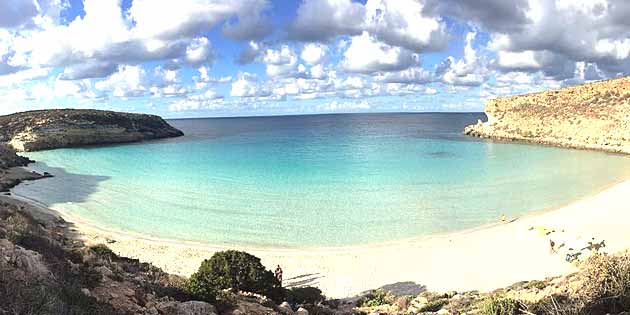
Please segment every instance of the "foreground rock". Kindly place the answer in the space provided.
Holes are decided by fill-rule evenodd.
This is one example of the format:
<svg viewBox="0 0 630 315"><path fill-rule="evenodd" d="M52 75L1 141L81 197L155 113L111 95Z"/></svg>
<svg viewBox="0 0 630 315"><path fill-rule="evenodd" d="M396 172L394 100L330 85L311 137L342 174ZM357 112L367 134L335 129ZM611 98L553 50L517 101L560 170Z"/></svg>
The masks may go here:
<svg viewBox="0 0 630 315"><path fill-rule="evenodd" d="M182 136L183 132L171 126L159 116L140 114L122 113L109 111L91 110L60 109L23 112L5 116L0 116L0 142L7 142L18 151L32 151L66 147L71 147L102 144L125 143L147 140Z"/></svg>
<svg viewBox="0 0 630 315"><path fill-rule="evenodd" d="M557 146L585 149L591 149L630 154L630 77L623 78L571 87L559 90L495 99L487 102L485 111L489 121L466 127L464 132L469 135L492 139L524 141Z"/></svg>

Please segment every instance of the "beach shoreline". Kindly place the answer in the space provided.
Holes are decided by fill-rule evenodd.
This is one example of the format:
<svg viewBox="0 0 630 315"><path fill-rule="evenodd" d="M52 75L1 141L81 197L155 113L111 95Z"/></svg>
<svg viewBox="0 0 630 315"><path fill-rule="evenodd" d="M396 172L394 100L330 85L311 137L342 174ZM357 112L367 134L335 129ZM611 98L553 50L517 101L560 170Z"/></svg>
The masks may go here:
<svg viewBox="0 0 630 315"><path fill-rule="evenodd" d="M285 285L311 285L319 287L328 297L343 298L386 285L402 282L413 282L419 287L434 291L462 291L473 290L488 291L521 281L538 280L575 271L575 266L565 261L562 253L550 255L549 246L550 237L560 245L563 239L578 239L584 243L592 238L606 241L608 252L616 252L630 247L630 232L624 232L623 224L630 216L630 205L624 204L625 197L630 193L630 180L625 180L595 194L554 210L536 211L515 219L451 233L431 235L379 244L321 248L263 248L257 247L214 245L195 242L160 239L134 233L107 230L86 222L76 216L48 208L34 200L13 194L4 198L29 204L32 212L58 215L71 224L78 238L88 245L106 244L117 254L153 264L172 274L187 276L195 272L203 260L211 257L214 252L227 249L245 250L259 257L269 269L279 264L285 269ZM557 231L544 237L530 228L543 226Z"/></svg>

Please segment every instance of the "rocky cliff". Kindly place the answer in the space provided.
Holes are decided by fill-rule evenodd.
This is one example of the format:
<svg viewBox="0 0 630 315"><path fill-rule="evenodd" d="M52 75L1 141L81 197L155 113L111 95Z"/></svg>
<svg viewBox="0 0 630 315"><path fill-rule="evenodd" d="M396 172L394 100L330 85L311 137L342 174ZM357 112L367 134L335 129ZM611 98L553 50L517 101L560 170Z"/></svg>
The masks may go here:
<svg viewBox="0 0 630 315"><path fill-rule="evenodd" d="M161 118L153 115L122 113L109 111L61 109L23 112L5 116L0 116L0 142L6 142L18 151L33 151L65 147L132 142L154 139L183 136L182 132L174 128Z"/></svg>
<svg viewBox="0 0 630 315"><path fill-rule="evenodd" d="M602 150L630 154L630 77L616 79L571 87L564 89L496 99L487 102L485 111L488 117L488 121L469 126L463 131L468 135L501 140L525 141L543 144L574 148Z"/></svg>

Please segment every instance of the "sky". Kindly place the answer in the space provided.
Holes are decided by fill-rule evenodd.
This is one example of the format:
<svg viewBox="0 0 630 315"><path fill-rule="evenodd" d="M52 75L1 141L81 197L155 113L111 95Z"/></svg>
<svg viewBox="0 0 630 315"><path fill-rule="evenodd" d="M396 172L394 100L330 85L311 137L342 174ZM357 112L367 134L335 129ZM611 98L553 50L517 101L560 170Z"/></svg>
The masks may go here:
<svg viewBox="0 0 630 315"><path fill-rule="evenodd" d="M487 99L602 80L630 74L630 1L622 0L300 0L1 0L0 5L0 114L29 110L55 108L89 108L158 114L167 118L299 114L349 112L461 112L482 111Z"/></svg>

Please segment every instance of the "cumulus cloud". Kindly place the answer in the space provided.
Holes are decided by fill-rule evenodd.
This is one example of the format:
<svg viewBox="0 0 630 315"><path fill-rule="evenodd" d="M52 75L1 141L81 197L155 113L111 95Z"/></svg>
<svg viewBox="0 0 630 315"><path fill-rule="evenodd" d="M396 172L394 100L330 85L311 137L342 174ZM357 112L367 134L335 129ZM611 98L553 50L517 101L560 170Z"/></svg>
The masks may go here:
<svg viewBox="0 0 630 315"><path fill-rule="evenodd" d="M443 82L457 86L478 86L487 80L491 73L487 67L487 62L483 57L478 55L477 50L472 46L477 34L476 32L469 32L465 37L464 58L457 60L451 56L444 60L436 69L436 75L441 77Z"/></svg>
<svg viewBox="0 0 630 315"><path fill-rule="evenodd" d="M373 34L380 40L390 45L403 47L416 52L423 51L431 51L440 50L446 47L448 37L445 26L440 18L423 15L423 10L424 6L423 1L417 0L399 0L395 1L377 0L369 0L366 5L365 30Z"/></svg>
<svg viewBox="0 0 630 315"><path fill-rule="evenodd" d="M221 108L223 105L224 97L218 94L213 90L209 89L202 94L192 95L183 99L172 102L167 109L172 112L190 111L201 110L211 110Z"/></svg>
<svg viewBox="0 0 630 315"><path fill-rule="evenodd" d="M108 78L95 83L95 88L98 90L111 92L113 96L122 97L131 97L144 95L147 90L146 85L145 87L146 74L143 68L139 66L122 65L118 67L118 70Z"/></svg>
<svg viewBox="0 0 630 315"><path fill-rule="evenodd" d="M435 81L435 76L432 72L425 69L421 67L414 67L396 72L390 72L376 77L377 80L387 83L407 83L422 84L429 83Z"/></svg>
<svg viewBox="0 0 630 315"><path fill-rule="evenodd" d="M375 0L368 0L365 5L348 0L306 0L299 6L297 16L289 31L291 38L306 41L326 41L340 35L348 35L352 36L367 32L381 41L389 45L402 47L417 52L425 50L439 50L445 47L448 39L445 26L440 18L425 15L423 1L415 0L399 0L395 1Z"/></svg>
<svg viewBox="0 0 630 315"><path fill-rule="evenodd" d="M135 0L127 12L123 12L120 1L112 0L85 0L83 6L85 13L66 24L61 24L50 18L40 18L36 29L19 29L10 35L11 51L0 52L0 72L16 71L24 67L46 66L51 67L67 67L64 79L78 79L108 75L119 64L137 64L149 61L165 61L178 66L184 62L194 67L207 63L212 63L215 55L210 42L203 34L221 23L225 22L224 33L243 38L254 37L247 29L255 27L255 32L260 32L261 23L265 21L262 11L269 5L266 0L229 1L191 0L176 2L161 0L157 1ZM45 10L41 4L60 0L40 1L39 10ZM57 4L58 11L64 7Z"/></svg>
<svg viewBox="0 0 630 315"><path fill-rule="evenodd" d="M239 74L238 78L232 82L231 87L231 96L240 97L259 97L272 95L270 91L261 87L258 83L258 79L255 75L245 72L240 74Z"/></svg>
<svg viewBox="0 0 630 315"><path fill-rule="evenodd" d="M562 0L551 1L541 0L531 0L523 10L525 20L514 20L517 27L510 29L502 29L492 26L489 20L481 18L480 23L492 30L497 30L492 35L492 40L489 47L498 52L501 57L499 61L504 68L525 69L539 68L558 78L566 78L573 74L576 62L596 63L602 69L614 69L609 75L615 72L630 73L628 62L630 58L630 30L627 20L630 7L625 0L568 1ZM625 20L619 17L625 14Z"/></svg>
<svg viewBox="0 0 630 315"><path fill-rule="evenodd" d="M244 1L234 2L242 7L236 9L237 22L233 21L229 21L223 28L223 34L230 38L238 40L259 40L272 33L273 28L271 22L265 12L270 8L269 1L265 0L248 0Z"/></svg>
<svg viewBox="0 0 630 315"><path fill-rule="evenodd" d="M74 80L90 78L98 78L105 77L115 72L118 68L116 64L105 62L87 62L87 63L66 67L60 77L63 80Z"/></svg>
<svg viewBox="0 0 630 315"><path fill-rule="evenodd" d="M507 32L520 30L528 21L525 11L529 8L529 4L528 0L514 0L510 1L500 0L427 0L423 11L428 15L437 15L454 17L463 22L473 22L485 26L489 31Z"/></svg>
<svg viewBox="0 0 630 315"><path fill-rule="evenodd" d="M348 0L304 0L298 8L296 18L289 30L290 38L307 41L327 41L339 35L353 35L362 33L361 26L365 17L365 7L358 3Z"/></svg>
<svg viewBox="0 0 630 315"><path fill-rule="evenodd" d="M372 73L380 71L397 71L406 69L420 61L418 56L403 48L391 46L384 43L380 42L364 31L361 35L352 37L350 45L344 54L344 58L341 64L342 68L349 72L368 73Z"/></svg>
<svg viewBox="0 0 630 315"><path fill-rule="evenodd" d="M312 65L316 65L322 62L326 56L327 50L327 46L320 44L310 43L305 45L300 55L301 59L305 61L308 64Z"/></svg>
<svg viewBox="0 0 630 315"><path fill-rule="evenodd" d="M298 72L302 72L306 69L298 67L298 58L294 50L287 45L283 45L280 49L267 49L262 57L262 62L266 63L266 72L268 76L274 77L291 76Z"/></svg>

